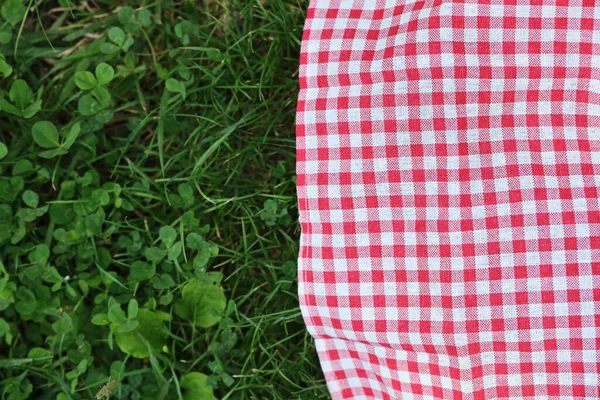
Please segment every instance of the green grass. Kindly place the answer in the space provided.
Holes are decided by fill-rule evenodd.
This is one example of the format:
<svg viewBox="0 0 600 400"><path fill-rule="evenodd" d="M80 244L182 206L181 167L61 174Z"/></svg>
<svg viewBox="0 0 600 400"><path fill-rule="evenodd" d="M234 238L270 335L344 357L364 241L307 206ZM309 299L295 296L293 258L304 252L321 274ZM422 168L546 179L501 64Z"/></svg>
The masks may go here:
<svg viewBox="0 0 600 400"><path fill-rule="evenodd" d="M107 394L114 399L191 399L212 391L217 399L315 399L329 398L312 341L307 333L298 307L296 270L299 230L295 195L294 128L298 58L306 2L297 0L87 1L6 0L1 3L0 46L0 140L7 148L6 156L0 144L0 399L95 399Z"/></svg>

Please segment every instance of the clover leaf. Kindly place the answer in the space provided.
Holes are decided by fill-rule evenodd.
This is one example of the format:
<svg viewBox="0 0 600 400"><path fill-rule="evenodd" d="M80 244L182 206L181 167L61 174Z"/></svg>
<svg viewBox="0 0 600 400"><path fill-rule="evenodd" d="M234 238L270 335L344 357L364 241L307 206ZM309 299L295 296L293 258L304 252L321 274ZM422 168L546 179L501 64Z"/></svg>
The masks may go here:
<svg viewBox="0 0 600 400"><path fill-rule="evenodd" d="M173 228L169 226L163 226L159 231L159 235L162 242L164 243L167 248L171 248L173 245L177 237L177 233L174 228Z"/></svg>
<svg viewBox="0 0 600 400"><path fill-rule="evenodd" d="M26 9L20 0L6 0L0 9L0 13L4 19L10 24L14 26L21 22L26 14Z"/></svg>
<svg viewBox="0 0 600 400"><path fill-rule="evenodd" d="M105 54L115 54L121 51L127 52L131 46L134 42L133 38L128 34L125 33L122 28L116 27L111 27L107 33L107 36L109 41L102 44L100 50Z"/></svg>
<svg viewBox="0 0 600 400"><path fill-rule="evenodd" d="M206 328L210 327L218 323L221 319L226 306L226 299L223 290L221 286L213 283L205 282L197 278L188 282L183 288L181 300L176 303L175 312L182 318L187 320L195 326Z"/></svg>
<svg viewBox="0 0 600 400"><path fill-rule="evenodd" d="M32 126L32 135L34 140L37 145L48 150L40 153L39 156L46 158L51 158L68 153L68 151L74 143L80 132L80 124L73 124L70 129L63 132L65 139L61 141L59 132L55 126L50 121L40 121Z"/></svg>
<svg viewBox="0 0 600 400"><path fill-rule="evenodd" d="M43 148L50 149L60 146L59 137L59 133L56 127L51 122L47 121L40 121L35 124L32 129L32 134L35 141L39 146Z"/></svg>
<svg viewBox="0 0 600 400"><path fill-rule="evenodd" d="M121 324L113 322L110 327L114 335L117 346L125 353L137 358L146 358L150 356L151 352L160 351L167 343L167 339L168 335L164 328L164 316L160 313L156 313L144 308L139 309L135 318L127 321L136 321L135 327L131 330L120 328ZM128 328L127 322L121 323Z"/></svg>
<svg viewBox="0 0 600 400"><path fill-rule="evenodd" d="M6 78L12 74L13 70L12 66L6 62L6 57L2 54L0 54L0 75L2 78ZM2 36L1 32L2 32L0 29L0 36ZM0 43L2 43L2 39L0 39Z"/></svg>
<svg viewBox="0 0 600 400"><path fill-rule="evenodd" d="M205 400L217 400L213 393L213 389L207 382L208 377L204 374L197 372L192 372L185 375L180 379L180 385L183 391L183 400L196 400L200 399Z"/></svg>
<svg viewBox="0 0 600 400"><path fill-rule="evenodd" d="M182 82L174 78L170 78L165 82L165 86L168 92L177 93L181 95L184 100L186 96L186 91L185 86Z"/></svg>
<svg viewBox="0 0 600 400"><path fill-rule="evenodd" d="M4 158L8 154L8 150L5 144L1 142L0 143L0 160Z"/></svg>
<svg viewBox="0 0 600 400"><path fill-rule="evenodd" d="M19 79L14 81L9 92L9 96L10 102L3 98L0 99L0 109L14 115L28 119L34 116L41 108L42 101L40 100L34 101L34 95L32 90L24 80Z"/></svg>

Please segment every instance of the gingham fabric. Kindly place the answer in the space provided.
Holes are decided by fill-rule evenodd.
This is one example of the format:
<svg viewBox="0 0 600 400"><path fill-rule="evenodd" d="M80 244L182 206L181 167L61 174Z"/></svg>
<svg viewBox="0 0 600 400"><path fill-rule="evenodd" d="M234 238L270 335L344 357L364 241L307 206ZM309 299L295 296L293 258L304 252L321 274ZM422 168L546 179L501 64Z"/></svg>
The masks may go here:
<svg viewBox="0 0 600 400"><path fill-rule="evenodd" d="M308 9L302 44L297 113L297 181L302 232L299 260L299 297L304 320L313 338L332 399L600 399L600 4L590 0L473 1L437 0L312 0Z"/></svg>

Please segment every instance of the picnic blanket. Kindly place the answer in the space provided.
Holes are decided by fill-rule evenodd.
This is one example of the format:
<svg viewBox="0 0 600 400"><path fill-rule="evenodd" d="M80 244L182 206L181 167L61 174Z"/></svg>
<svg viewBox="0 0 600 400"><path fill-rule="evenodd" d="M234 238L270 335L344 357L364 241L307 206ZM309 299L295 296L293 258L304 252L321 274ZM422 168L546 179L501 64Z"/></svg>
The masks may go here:
<svg viewBox="0 0 600 400"><path fill-rule="evenodd" d="M313 338L332 399L599 399L600 361L600 2L589 0L419 0L311 0L307 14L301 49L297 118L297 184L302 232L299 259L299 300L305 323Z"/></svg>

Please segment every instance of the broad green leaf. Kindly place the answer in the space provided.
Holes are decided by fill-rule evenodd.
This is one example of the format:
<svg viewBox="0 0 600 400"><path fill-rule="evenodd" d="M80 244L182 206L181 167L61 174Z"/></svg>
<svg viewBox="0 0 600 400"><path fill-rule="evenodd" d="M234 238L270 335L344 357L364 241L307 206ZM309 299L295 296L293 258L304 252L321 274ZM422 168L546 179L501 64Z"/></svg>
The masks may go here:
<svg viewBox="0 0 600 400"><path fill-rule="evenodd" d="M98 100L98 102L102 105L107 106L111 99L110 93L104 88L102 87L96 87L91 91L91 95Z"/></svg>
<svg viewBox="0 0 600 400"><path fill-rule="evenodd" d="M135 14L135 12L133 8L129 6L125 6L120 9L118 13L118 18L120 22L124 25L125 29L131 32L137 32L137 20Z"/></svg>
<svg viewBox="0 0 600 400"><path fill-rule="evenodd" d="M215 360L208 363L208 368L214 373L220 375L223 371L224 373L223 364L219 360Z"/></svg>
<svg viewBox="0 0 600 400"><path fill-rule="evenodd" d="M117 330L119 333L123 333L130 332L134 330L139 326L139 322L135 320L130 320L118 326Z"/></svg>
<svg viewBox="0 0 600 400"><path fill-rule="evenodd" d="M17 213L17 217L21 219L26 222L31 222L35 220L37 218L42 216L47 212L48 208L48 206L43 206L45 207L35 208L36 209L30 208L21 208Z"/></svg>
<svg viewBox="0 0 600 400"><path fill-rule="evenodd" d="M4 78L6 78L12 74L13 70L12 66L6 62L6 60L4 56L0 53L0 76Z"/></svg>
<svg viewBox="0 0 600 400"><path fill-rule="evenodd" d="M12 38L12 31L10 26L9 25L5 25L1 27L0 28L0 44L9 44Z"/></svg>
<svg viewBox="0 0 600 400"><path fill-rule="evenodd" d="M110 368L110 375L114 378L119 378L125 370L125 363L122 361L118 360L111 363Z"/></svg>
<svg viewBox="0 0 600 400"><path fill-rule="evenodd" d="M24 110L22 114L24 118L28 119L32 117L38 112L41 110L42 100L39 100L32 103Z"/></svg>
<svg viewBox="0 0 600 400"><path fill-rule="evenodd" d="M151 25L151 15L150 11L146 8L142 8L144 9L139 10L137 15L137 19L142 26L147 27Z"/></svg>
<svg viewBox="0 0 600 400"><path fill-rule="evenodd" d="M182 242L178 242L173 244L173 246L169 248L168 255L168 259L169 261L173 261L177 259L181 253L183 248L183 244Z"/></svg>
<svg viewBox="0 0 600 400"><path fill-rule="evenodd" d="M127 35L127 37L124 44L121 47L123 51L127 52L131 46L134 42L133 37L132 39L131 35Z"/></svg>
<svg viewBox="0 0 600 400"><path fill-rule="evenodd" d="M137 315L139 310L138 303L136 299L131 299L129 303L128 304L128 317L129 319L133 319L136 318Z"/></svg>
<svg viewBox="0 0 600 400"><path fill-rule="evenodd" d="M13 176L17 175L26 174L30 172L32 172L33 168L34 168L32 163L28 160L26 159L22 159L18 161L17 161L13 167L12 172Z"/></svg>
<svg viewBox="0 0 600 400"><path fill-rule="evenodd" d="M36 208L38 206L39 202L39 195L31 190L27 190L23 193L22 198L23 200L26 205L32 208Z"/></svg>
<svg viewBox="0 0 600 400"><path fill-rule="evenodd" d="M63 155L68 153L68 151L62 148L57 148L49 150L39 153L40 157L49 159L53 158L57 156Z"/></svg>
<svg viewBox="0 0 600 400"><path fill-rule="evenodd" d="M79 183L84 187L90 186L94 181L94 175L89 171L87 171L82 177L78 179L78 183Z"/></svg>
<svg viewBox="0 0 600 400"><path fill-rule="evenodd" d="M61 147L67 150L72 146L79 135L80 131L80 125L81 124L77 123L73 125L69 131L63 144Z"/></svg>
<svg viewBox="0 0 600 400"><path fill-rule="evenodd" d="M171 276L165 273L166 274L157 275L153 277L151 282L154 289L160 290L167 289L168 289L175 286L175 282Z"/></svg>
<svg viewBox="0 0 600 400"><path fill-rule="evenodd" d="M72 331L73 329L73 325L70 319L65 317L55 321L52 325L52 327L55 332L60 335L66 334Z"/></svg>
<svg viewBox="0 0 600 400"><path fill-rule="evenodd" d="M166 81L165 85L167 90L171 92L178 93L180 93L183 89L184 91L184 84L180 81L174 78L170 78Z"/></svg>
<svg viewBox="0 0 600 400"><path fill-rule="evenodd" d="M177 233L174 228L173 228L169 226L163 226L159 231L159 235L161 240L165 245L169 249L174 243L177 237Z"/></svg>
<svg viewBox="0 0 600 400"><path fill-rule="evenodd" d="M112 81L114 77L115 73L113 67L105 63L101 63L96 67L95 72L96 77L99 85L105 85Z"/></svg>
<svg viewBox="0 0 600 400"><path fill-rule="evenodd" d="M97 202L104 206L108 205L110 202L110 197L108 193L103 189L96 189L92 194L92 199Z"/></svg>
<svg viewBox="0 0 600 400"><path fill-rule="evenodd" d="M86 94L79 99L78 104L78 110L82 115L87 116L92 116L96 114L103 109L100 104L95 98L88 94Z"/></svg>
<svg viewBox="0 0 600 400"><path fill-rule="evenodd" d="M138 281L150 279L154 276L156 272L156 268L154 264L141 261L135 261L131 266L130 275L132 279Z"/></svg>
<svg viewBox="0 0 600 400"><path fill-rule="evenodd" d="M85 225L89 234L100 236L102 232L104 221L104 217L98 213L88 215L85 219Z"/></svg>
<svg viewBox="0 0 600 400"><path fill-rule="evenodd" d="M186 244L188 248L195 250L200 250L208 246L208 242L205 241L202 236L194 232L191 232L186 238Z"/></svg>
<svg viewBox="0 0 600 400"><path fill-rule="evenodd" d="M87 369L88 364L88 360L87 359L83 359L77 366L77 372L81 373L80 374L85 372Z"/></svg>
<svg viewBox="0 0 600 400"><path fill-rule="evenodd" d="M197 37L199 33L199 29L197 25L189 21L185 20L175 25L174 30L175 34L181 41L184 46L187 46L190 42L191 38Z"/></svg>
<svg viewBox="0 0 600 400"><path fill-rule="evenodd" d="M8 154L8 150L5 144L1 142L0 143L0 160L4 158Z"/></svg>
<svg viewBox="0 0 600 400"><path fill-rule="evenodd" d="M214 272L208 272L200 274L197 278L201 283L211 284L219 284L222 282L223 278L223 274L220 272L212 271Z"/></svg>
<svg viewBox="0 0 600 400"><path fill-rule="evenodd" d="M49 212L51 220L57 224L64 225L73 221L76 219L76 215L73 209L72 204L64 203L53 203L50 207Z"/></svg>
<svg viewBox="0 0 600 400"><path fill-rule="evenodd" d="M93 316L91 322L95 325L107 325L111 323L110 319L109 319L107 314L103 313L99 314L97 314Z"/></svg>
<svg viewBox="0 0 600 400"><path fill-rule="evenodd" d="M95 115L94 119L100 123L105 124L109 122L113 119L114 115L114 111L112 110L103 110L99 112L99 113Z"/></svg>
<svg viewBox="0 0 600 400"><path fill-rule="evenodd" d="M0 318L0 337L4 336L5 334L10 332L10 327L8 323L2 318Z"/></svg>
<svg viewBox="0 0 600 400"><path fill-rule="evenodd" d="M213 388L207 384L207 375L197 372L192 372L180 378L180 385L183 391L183 400L217 400L213 393Z"/></svg>
<svg viewBox="0 0 600 400"><path fill-rule="evenodd" d="M87 71L78 71L75 75L75 82L78 87L82 90L90 90L94 88L98 85L98 81L91 72Z"/></svg>
<svg viewBox="0 0 600 400"><path fill-rule="evenodd" d="M19 108L22 111L24 111L33 99L33 92L25 81L21 79L17 79L12 85L9 93L9 97L15 106Z"/></svg>
<svg viewBox="0 0 600 400"><path fill-rule="evenodd" d="M176 79L172 78L168 78L165 84L166 89L170 92L182 94L181 95L184 99L186 94L185 88L185 85L180 81Z"/></svg>
<svg viewBox="0 0 600 400"><path fill-rule="evenodd" d="M238 337L236 333L230 330L226 330L221 333L221 342L226 349L229 350L233 349L236 343L237 343ZM236 303L232 300L229 301L234 304Z"/></svg>
<svg viewBox="0 0 600 400"><path fill-rule="evenodd" d="M182 215L181 220L182 223L184 227L184 229L189 230L197 230L199 227L199 219L194 216L194 212L192 211L187 211Z"/></svg>
<svg viewBox="0 0 600 400"><path fill-rule="evenodd" d="M169 313L157 310L154 311L156 317L162 320L163 321L167 321L167 322L172 320L172 316Z"/></svg>
<svg viewBox="0 0 600 400"><path fill-rule="evenodd" d="M50 359L51 358L51 354L49 350L39 347L35 347L31 349L30 349L27 355L28 358L37 359L41 359L46 358Z"/></svg>
<svg viewBox="0 0 600 400"><path fill-rule="evenodd" d="M188 206L192 205L194 201L194 191L192 187L188 184L187 183L183 183L178 186L178 192L185 204Z"/></svg>
<svg viewBox="0 0 600 400"><path fill-rule="evenodd" d="M77 281L79 288L84 295L86 297L90 290L89 285L85 280L83 280L81 279Z"/></svg>
<svg viewBox="0 0 600 400"><path fill-rule="evenodd" d="M271 214L275 214L277 213L278 203L276 200L273 199L269 199L264 202L264 207L263 205L264 212Z"/></svg>
<svg viewBox="0 0 600 400"><path fill-rule="evenodd" d="M122 191L122 187L118 183L112 182L107 182L102 186L105 190L113 192L115 196L120 196L120 195Z"/></svg>
<svg viewBox="0 0 600 400"><path fill-rule="evenodd" d="M120 51L120 47L112 43L110 43L106 42L108 43L103 43L100 47L101 52L105 54L114 54L119 52Z"/></svg>
<svg viewBox="0 0 600 400"><path fill-rule="evenodd" d="M126 332L118 332L118 324L112 324L111 329L114 334L115 340L119 348L125 353L137 358L146 358L151 355L146 342L153 351L159 352L167 343L168 334L165 330L163 320L155 313L149 310L143 308L138 310L138 314L135 320L139 323L138 327L134 331Z"/></svg>
<svg viewBox="0 0 600 400"><path fill-rule="evenodd" d="M145 250L144 254L146 258L150 261L157 263L158 263L163 260L166 255L166 251L157 247L150 247Z"/></svg>
<svg viewBox="0 0 600 400"><path fill-rule="evenodd" d="M6 112L10 113L14 115L21 116L23 115L23 112L18 108L3 98L0 98L0 109Z"/></svg>
<svg viewBox="0 0 600 400"><path fill-rule="evenodd" d="M35 142L42 148L51 149L59 146L59 133L55 126L51 122L47 121L40 121L33 125L32 130L32 134Z"/></svg>
<svg viewBox="0 0 600 400"><path fill-rule="evenodd" d="M15 309L21 316L22 317L26 317L34 313L37 305L35 301L23 300L15 302Z"/></svg>
<svg viewBox="0 0 600 400"><path fill-rule="evenodd" d="M50 251L49 247L45 244L38 244L31 253L30 252L28 257L31 263L36 263L42 266L46 266L48 260L50 256Z"/></svg>
<svg viewBox="0 0 600 400"><path fill-rule="evenodd" d="M127 320L126 316L124 312L121 308L120 304L116 303L109 307L108 313L108 317L111 322L119 324L122 323L126 322Z"/></svg>
<svg viewBox="0 0 600 400"><path fill-rule="evenodd" d="M121 28L117 27L113 27L109 29L108 34L109 39L114 43L120 47L124 44L125 40L125 33Z"/></svg>
<svg viewBox="0 0 600 400"><path fill-rule="evenodd" d="M182 299L176 303L175 310L180 317L187 320L196 326L206 328L217 324L221 319L226 306L226 299L222 288L218 285L200 282L197 278L188 282L184 287L182 291Z"/></svg>
<svg viewBox="0 0 600 400"><path fill-rule="evenodd" d="M22 21L25 16L26 12L26 8L20 0L6 0L2 6L0 12L4 20L14 26L18 24Z"/></svg>
<svg viewBox="0 0 600 400"><path fill-rule="evenodd" d="M167 293L159 298L159 304L166 306L167 305L171 304L171 303L173 299L173 294L170 292Z"/></svg>
<svg viewBox="0 0 600 400"><path fill-rule="evenodd" d="M231 387L235 382L233 377L227 373L225 372L223 372L220 376L223 382L227 387Z"/></svg>
<svg viewBox="0 0 600 400"><path fill-rule="evenodd" d="M100 247L97 251L98 251L98 261L97 266L104 269L108 267L111 263L112 259L110 252L104 247ZM117 276L116 272L107 272L104 276L106 279L115 283L125 289L125 287L119 280L114 277Z"/></svg>
<svg viewBox="0 0 600 400"><path fill-rule="evenodd" d="M208 263L212 257L216 256L215 251L218 252L218 247L215 246L212 248L216 250L208 249L209 248L200 250L196 256L195 258L194 256L193 264L194 268L199 269L203 269Z"/></svg>
<svg viewBox="0 0 600 400"><path fill-rule="evenodd" d="M12 208L7 204L0 204L0 222L8 222L12 219L13 215ZM6 283L5 279L0 279L0 289L1 291L4 287ZM0 271L3 271L5 267L3 265L1 261L0 262Z"/></svg>
<svg viewBox="0 0 600 400"><path fill-rule="evenodd" d="M211 60L221 60L224 58L223 55L219 49L215 48L210 48L206 50L206 56Z"/></svg>
<svg viewBox="0 0 600 400"><path fill-rule="evenodd" d="M20 242L25 236L27 231L26 230L24 225L22 221L16 231L15 230L12 237L11 238L11 244L16 244Z"/></svg>
<svg viewBox="0 0 600 400"><path fill-rule="evenodd" d="M63 279L62 277L54 267L47 267L43 272L43 274L42 279L48 283L61 284L63 283ZM81 282L85 282L82 280L78 281Z"/></svg>

